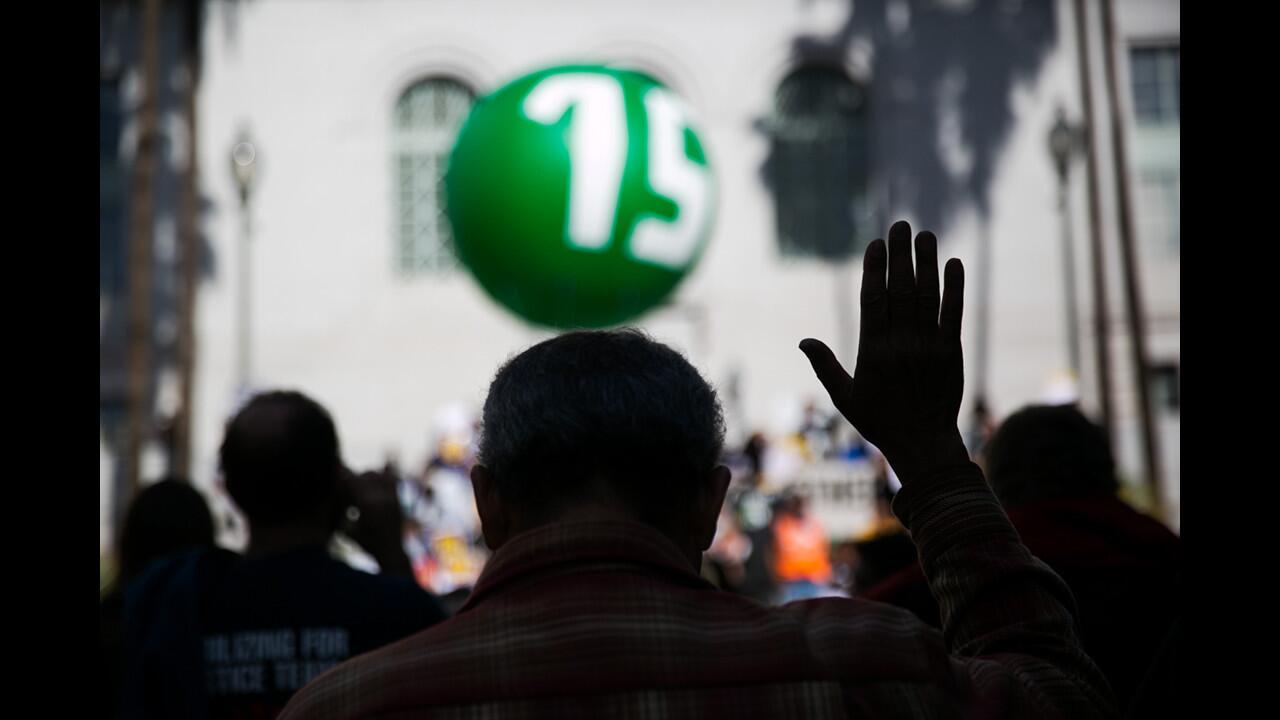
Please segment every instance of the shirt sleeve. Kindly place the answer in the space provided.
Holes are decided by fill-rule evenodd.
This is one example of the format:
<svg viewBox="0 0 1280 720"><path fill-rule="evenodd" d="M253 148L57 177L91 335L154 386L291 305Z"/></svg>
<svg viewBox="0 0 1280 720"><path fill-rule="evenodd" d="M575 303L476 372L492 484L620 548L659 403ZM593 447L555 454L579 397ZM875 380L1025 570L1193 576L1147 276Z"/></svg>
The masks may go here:
<svg viewBox="0 0 1280 720"><path fill-rule="evenodd" d="M946 645L975 693L1001 695L1011 704L1041 716L1118 717L1111 689L1095 664L1082 649L1076 628L1074 599L1064 581L1025 547L975 464L969 463L906 486L894 499L893 510L913 536L930 589L938 603Z"/></svg>

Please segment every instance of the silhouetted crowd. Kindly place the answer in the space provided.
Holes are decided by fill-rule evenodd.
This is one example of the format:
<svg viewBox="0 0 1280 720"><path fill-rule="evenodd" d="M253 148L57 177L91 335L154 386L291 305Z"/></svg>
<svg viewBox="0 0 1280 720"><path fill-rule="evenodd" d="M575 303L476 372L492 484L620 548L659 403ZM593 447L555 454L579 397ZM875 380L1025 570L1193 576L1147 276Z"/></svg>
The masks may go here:
<svg viewBox="0 0 1280 720"><path fill-rule="evenodd" d="M771 482L763 433L727 452L723 416L715 391L680 354L634 330L570 332L535 345L503 364L490 386L475 440L445 438L421 475L407 478L392 462L377 472L355 473L344 464L336 425L325 409L302 393L275 390L254 396L227 424L220 450L221 482L249 526L243 553L217 547L211 510L202 495L179 477L153 483L134 496L117 539L117 572L99 607L103 715L134 718L566 717L895 717L946 714L1021 717L1159 716L1174 711L1181 631L1181 547L1175 533L1123 501L1107 434L1073 405L1024 407L996 424L988 415L967 443L956 428L962 385L959 346L963 269L948 262L940 294L935 239L927 232L916 236L901 222L868 249L864 263L862 335L853 375L817 340L800 345L841 416L823 417L810 405L793 439L809 458L864 463L874 471L874 514L860 536L833 543L803 488Z"/></svg>

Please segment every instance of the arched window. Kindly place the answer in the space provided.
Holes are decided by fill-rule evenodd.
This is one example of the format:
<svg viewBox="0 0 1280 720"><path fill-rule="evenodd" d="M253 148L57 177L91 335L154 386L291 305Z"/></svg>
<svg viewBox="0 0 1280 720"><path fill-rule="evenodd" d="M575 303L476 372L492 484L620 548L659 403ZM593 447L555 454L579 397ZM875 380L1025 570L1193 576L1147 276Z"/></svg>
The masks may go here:
<svg viewBox="0 0 1280 720"><path fill-rule="evenodd" d="M767 180L774 194L779 247L783 256L814 256L826 259L842 259L860 252L869 241L871 210L868 194L868 164L867 107L865 90L837 66L814 65L797 68L781 82L776 92L773 116L768 124L773 147L766 169Z"/></svg>
<svg viewBox="0 0 1280 720"><path fill-rule="evenodd" d="M395 209L397 244L397 266L404 275L454 268L457 262L445 208L444 176L453 142L472 105L475 96L471 89L459 82L448 78L429 78L413 84L399 97L394 111L393 156L395 179Z"/></svg>

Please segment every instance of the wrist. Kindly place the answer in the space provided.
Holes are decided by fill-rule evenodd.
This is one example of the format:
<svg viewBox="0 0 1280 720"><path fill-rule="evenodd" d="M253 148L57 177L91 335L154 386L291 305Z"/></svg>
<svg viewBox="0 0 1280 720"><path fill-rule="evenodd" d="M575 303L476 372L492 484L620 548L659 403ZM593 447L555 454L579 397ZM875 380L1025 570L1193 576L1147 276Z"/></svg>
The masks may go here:
<svg viewBox="0 0 1280 720"><path fill-rule="evenodd" d="M926 480L933 476L966 467L970 464L971 458L958 430L958 429L928 437L905 448L897 457L887 458L902 484L906 485Z"/></svg>

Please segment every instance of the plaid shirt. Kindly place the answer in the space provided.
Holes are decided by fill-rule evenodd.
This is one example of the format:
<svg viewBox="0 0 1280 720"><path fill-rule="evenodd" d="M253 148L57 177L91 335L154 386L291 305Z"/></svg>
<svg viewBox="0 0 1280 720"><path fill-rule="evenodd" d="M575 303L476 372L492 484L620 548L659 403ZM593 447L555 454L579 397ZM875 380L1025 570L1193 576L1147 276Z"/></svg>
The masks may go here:
<svg viewBox="0 0 1280 720"><path fill-rule="evenodd" d="M901 609L861 599L820 598L773 608L717 589L694 572L674 543L646 525L619 523L567 523L544 526L511 539L494 554L467 602L454 618L382 649L348 661L319 677L295 696L281 718L435 718L936 717L1090 717L1115 715L1108 685L1077 643L1070 592L1061 580L1025 549L975 465L903 488L893 508L912 533L942 612L944 629L940 634Z"/></svg>

